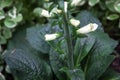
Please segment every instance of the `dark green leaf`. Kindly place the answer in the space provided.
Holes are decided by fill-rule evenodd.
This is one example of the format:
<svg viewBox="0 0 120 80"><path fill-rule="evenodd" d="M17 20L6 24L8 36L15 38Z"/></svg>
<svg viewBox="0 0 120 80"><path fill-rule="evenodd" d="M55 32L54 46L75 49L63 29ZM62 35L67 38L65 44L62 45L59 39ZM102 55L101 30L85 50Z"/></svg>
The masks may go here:
<svg viewBox="0 0 120 80"><path fill-rule="evenodd" d="M27 39L33 48L43 53L49 53L50 47L47 42L46 40L45 42L45 36L43 35L51 33L60 32L60 30L58 26L50 27L50 25L48 24L46 25L38 25L27 29Z"/></svg>
<svg viewBox="0 0 120 80"><path fill-rule="evenodd" d="M107 18L109 20L115 20L119 18L119 15L117 14L110 14L112 15L108 15Z"/></svg>
<svg viewBox="0 0 120 80"><path fill-rule="evenodd" d="M44 60L47 60L48 62L48 55L45 55L41 52L37 51L34 49L32 47L28 41L27 42L26 35L26 29L22 30L23 29L16 31L11 39L9 40L8 44L7 48L8 46L8 50L21 49L29 53L33 53L38 56Z"/></svg>
<svg viewBox="0 0 120 80"><path fill-rule="evenodd" d="M120 13L120 0L117 0L114 5L115 10Z"/></svg>
<svg viewBox="0 0 120 80"><path fill-rule="evenodd" d="M110 55L113 51L117 44L117 42L116 41L111 39L107 34L105 34L102 28L102 25L99 20L92 15L92 14L87 11L82 11L76 18L81 21L80 27L82 27L90 23L94 23L98 24L98 29L96 31L86 34L88 36L77 40L76 45L77 48L75 52L76 52L76 56L78 56L76 57L81 59L78 59L78 63L85 57L87 58L82 61L83 62L85 63L80 65L83 67L84 67L84 71L86 76L86 80L97 80L106 70L112 61L113 61L114 57L115 56ZM80 55L78 54L81 53ZM80 45L77 45L78 44ZM89 56L86 56L87 55ZM79 56L81 57L78 57Z"/></svg>
<svg viewBox="0 0 120 80"><path fill-rule="evenodd" d="M22 21L23 17L22 14L19 14L15 17L17 18L12 18L13 21L17 23L18 22Z"/></svg>
<svg viewBox="0 0 120 80"><path fill-rule="evenodd" d="M117 72L111 69L108 69L102 76L100 79L101 80L120 80L120 73Z"/></svg>
<svg viewBox="0 0 120 80"><path fill-rule="evenodd" d="M11 19L7 19L4 21L4 25L9 28L13 28L16 27L17 23Z"/></svg>
<svg viewBox="0 0 120 80"><path fill-rule="evenodd" d="M50 63L55 74L59 80L66 80L67 79L65 73L60 71L60 69L66 66L66 61L59 56L61 55L63 55L57 52L53 49L51 49L50 52Z"/></svg>
<svg viewBox="0 0 120 80"><path fill-rule="evenodd" d="M111 39L110 39L108 35L100 31L101 32L95 32L88 34L88 38L85 38L89 40L89 38L91 38L95 39L95 41L94 46L93 46L91 51L87 60L89 62L87 62L85 70L86 74L86 79L89 80L95 80L99 78L105 71L113 60L114 58L115 57L109 54L112 53L117 44L117 42Z"/></svg>
<svg viewBox="0 0 120 80"><path fill-rule="evenodd" d="M78 38L75 45L74 53L76 66L79 66L79 63L85 58L92 48L95 42L95 39L93 38L86 39L84 38Z"/></svg>
<svg viewBox="0 0 120 80"><path fill-rule="evenodd" d="M0 20L4 19L5 18L5 14L3 10L0 10Z"/></svg>
<svg viewBox="0 0 120 80"><path fill-rule="evenodd" d="M38 25L31 28L28 28L27 31L27 39L33 48L44 53L48 53L50 48L46 41L45 40L44 36L48 31L47 26L40 26Z"/></svg>
<svg viewBox="0 0 120 80"><path fill-rule="evenodd" d="M11 5L13 1L11 0L0 0L0 7L2 8L7 7Z"/></svg>
<svg viewBox="0 0 120 80"><path fill-rule="evenodd" d="M7 41L5 37L4 36L0 36L0 44L5 44Z"/></svg>
<svg viewBox="0 0 120 80"><path fill-rule="evenodd" d="M112 1L114 0L108 0L105 2L108 9L113 12L117 12L116 11L114 7L114 4L117 0Z"/></svg>
<svg viewBox="0 0 120 80"><path fill-rule="evenodd" d="M70 80L85 80L85 76L83 71L80 69L74 69L70 70L68 69L63 70L65 71L67 75Z"/></svg>
<svg viewBox="0 0 120 80"><path fill-rule="evenodd" d="M32 53L27 53L27 52L20 49L16 49L11 51L6 51L3 56L4 59L9 66L14 75L18 77L19 80L53 80L52 78L52 74L50 66L45 62L42 60L37 56Z"/></svg>
<svg viewBox="0 0 120 80"><path fill-rule="evenodd" d="M96 5L100 0L89 0L89 5L92 6Z"/></svg>
<svg viewBox="0 0 120 80"><path fill-rule="evenodd" d="M73 69L75 70L71 70L67 71L70 72L68 74L70 78L70 80L85 80L85 77L83 71L80 69Z"/></svg>
<svg viewBox="0 0 120 80"><path fill-rule="evenodd" d="M10 50L17 49L21 49L28 52L36 52L31 46L27 40L26 37L26 30L24 29L25 30L21 30L14 33L13 37L9 40L8 45L8 49Z"/></svg>
<svg viewBox="0 0 120 80"><path fill-rule="evenodd" d="M12 31L9 29L7 28L3 30L3 34L6 39L10 39L8 38L12 37Z"/></svg>

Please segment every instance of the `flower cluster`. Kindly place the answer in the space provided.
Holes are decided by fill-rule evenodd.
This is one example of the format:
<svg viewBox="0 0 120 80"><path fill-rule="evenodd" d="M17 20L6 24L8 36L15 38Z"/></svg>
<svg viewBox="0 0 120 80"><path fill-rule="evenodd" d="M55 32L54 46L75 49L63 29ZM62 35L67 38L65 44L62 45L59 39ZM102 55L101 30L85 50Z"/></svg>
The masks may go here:
<svg viewBox="0 0 120 80"><path fill-rule="evenodd" d="M95 23L91 23L87 24L86 26L84 26L76 31L78 35L79 34L85 34L95 31L98 27L99 26ZM45 35L45 39L46 41L50 41L54 40L60 36L60 34L56 33L52 34L47 34ZM74 24L78 23L78 20L76 20L74 21L74 19L72 23L72 19L71 21L72 25L74 23ZM80 22L79 21L79 23L80 23Z"/></svg>
<svg viewBox="0 0 120 80"><path fill-rule="evenodd" d="M96 30L98 28L98 24L94 23L90 23L86 25L77 30L76 31L77 34L86 34ZM50 41L55 39L61 36L57 33L52 33L54 34L47 34L45 35L45 39L46 41ZM80 21L73 18L72 17L69 21L72 26L77 27L80 25ZM46 10L43 9L41 13L42 16L47 17L51 17L51 14L53 13L50 13ZM71 5L72 5L76 6L80 4L81 0L72 0ZM64 2L64 12L67 13L68 6L68 2ZM59 10L55 9L57 10L54 10L54 14L55 13ZM60 12L61 12L61 11L60 10Z"/></svg>

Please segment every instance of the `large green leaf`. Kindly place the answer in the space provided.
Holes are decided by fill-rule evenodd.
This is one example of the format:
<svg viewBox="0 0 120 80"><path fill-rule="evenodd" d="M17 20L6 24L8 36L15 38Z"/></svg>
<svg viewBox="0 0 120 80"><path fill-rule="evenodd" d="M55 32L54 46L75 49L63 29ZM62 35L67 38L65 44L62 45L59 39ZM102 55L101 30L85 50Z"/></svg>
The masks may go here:
<svg viewBox="0 0 120 80"><path fill-rule="evenodd" d="M11 5L13 1L11 0L0 0L0 7L2 8L7 7Z"/></svg>
<svg viewBox="0 0 120 80"><path fill-rule="evenodd" d="M70 80L85 80L84 72L80 69L73 69L75 70L70 70L69 69L68 74L70 78Z"/></svg>
<svg viewBox="0 0 120 80"><path fill-rule="evenodd" d="M48 44L45 40L44 34L45 35L46 34L58 32L61 30L57 27L59 26L52 27L51 28L49 24L47 25L38 25L27 29L27 39L33 48L37 50L42 52L43 53L48 53L50 49L49 45Z"/></svg>
<svg viewBox="0 0 120 80"><path fill-rule="evenodd" d="M42 60L37 56L32 53L29 53L21 49L17 49L10 51L6 51L3 56L4 59L9 66L14 75L17 76L18 80L53 80L52 78L52 74L50 66L44 61Z"/></svg>
<svg viewBox="0 0 120 80"><path fill-rule="evenodd" d="M117 0L112 1L114 0L106 0L105 2L108 9L113 12L117 12L116 11L114 7L114 5Z"/></svg>
<svg viewBox="0 0 120 80"><path fill-rule="evenodd" d="M78 63L82 61L81 65L84 69L85 74L86 78L86 80L95 80L99 79L99 78L106 70L112 61L113 61L114 57L115 56L110 55L113 51L117 44L117 42L113 40L106 34L104 32L102 28L102 25L99 20L92 15L92 14L87 11L83 11L79 14L78 14L76 18L81 21L80 27L82 27L90 23L94 23L98 24L98 29L94 32L93 32L86 34L88 36L83 38L78 38L76 42L75 48L76 46L76 48L74 52L75 58L77 60L74 60ZM79 66L79 64L76 65Z"/></svg>
<svg viewBox="0 0 120 80"><path fill-rule="evenodd" d="M75 45L74 49L74 53L75 59L74 57L75 61L75 65L78 66L79 66L79 64L87 55L89 53L95 42L95 38L93 38L89 37L89 39L83 38L82 39L80 38L77 39ZM98 24L98 28L97 31L103 31L102 26L102 25L99 20L92 15L89 11L81 11L76 17L79 21L80 19L81 24L80 22L80 27L82 27L90 23L94 23Z"/></svg>
<svg viewBox="0 0 120 80"><path fill-rule="evenodd" d="M120 17L119 16L118 14L110 14L112 15L108 15L107 18L107 19L113 21L111 20L116 20Z"/></svg>
<svg viewBox="0 0 120 80"><path fill-rule="evenodd" d="M117 0L114 5L115 10L119 13L120 13L120 0Z"/></svg>
<svg viewBox="0 0 120 80"><path fill-rule="evenodd" d="M85 38L80 39L82 38L78 38L75 45L74 51L74 55L75 59L74 57L75 61L75 65L77 66L81 65L79 63L86 57L92 48L95 42L95 40L96 39L92 38L87 39Z"/></svg>
<svg viewBox="0 0 120 80"><path fill-rule="evenodd" d="M114 58L114 56L110 55L113 51L117 44L117 42L111 39L110 38L108 35L100 31L96 32L98 31L88 34L88 38L85 38L89 40L89 38L91 38L95 39L95 42L93 47L88 57L87 62L85 68L86 76L87 80L95 80L99 78L105 71L113 60Z"/></svg>
<svg viewBox="0 0 120 80"><path fill-rule="evenodd" d="M5 14L3 10L0 10L0 20L4 19L5 18Z"/></svg>
<svg viewBox="0 0 120 80"><path fill-rule="evenodd" d="M8 42L7 50L8 48L8 50L21 49L29 53L32 53L38 56L42 59L48 61L48 57L47 53L46 55L39 51L36 51L30 44L27 40L26 37L26 29L22 30L22 29L18 30L17 30L12 37Z"/></svg>
<svg viewBox="0 0 120 80"><path fill-rule="evenodd" d="M33 48L44 53L48 53L50 48L46 41L45 40L44 35L45 35L47 31L46 26L40 26L38 25L31 28L28 28L27 31L27 37L26 37L29 42Z"/></svg>
<svg viewBox="0 0 120 80"><path fill-rule="evenodd" d="M67 69L62 70L65 72L66 72L67 75L70 80L85 80L85 76L83 71L80 69L74 69L70 70L66 68Z"/></svg>
<svg viewBox="0 0 120 80"><path fill-rule="evenodd" d="M108 69L102 76L100 79L101 80L120 80L120 73L118 73L115 71L111 69Z"/></svg>
<svg viewBox="0 0 120 80"><path fill-rule="evenodd" d="M17 23L11 19L5 19L4 24L7 28L13 28L17 26Z"/></svg>
<svg viewBox="0 0 120 80"><path fill-rule="evenodd" d="M65 73L59 70L62 69L60 68L66 67L66 61L65 61L63 57L62 59L62 55L63 55L65 54L61 54L56 51L53 49L51 49L50 52L50 63L55 74L59 80L66 80L67 79Z"/></svg>
<svg viewBox="0 0 120 80"><path fill-rule="evenodd" d="M2 33L3 33L4 37L7 39L11 38L12 36L12 31L10 30L11 29L5 28Z"/></svg>
<svg viewBox="0 0 120 80"><path fill-rule="evenodd" d="M86 61L84 61L84 70L86 77L87 80L97 80L106 70L112 61L113 61L114 57L115 56L110 55L110 52L111 54L117 44L117 42L111 39L110 39L108 35L100 31L95 31L97 32L93 32L86 35L89 36L84 38L78 39L77 38L77 42L76 45L79 46L80 49L75 50L78 51L75 54L76 59L77 57L77 63L78 63L82 60L88 55L88 57ZM78 66L80 65L78 64L77 64Z"/></svg>
<svg viewBox="0 0 120 80"><path fill-rule="evenodd" d="M8 48L10 50L17 49L21 49L30 53L34 52L35 53L36 52L31 46L27 40L26 37L26 30L24 29L25 30L21 30L14 33L13 37L9 40L8 45L7 49Z"/></svg>
<svg viewBox="0 0 120 80"><path fill-rule="evenodd" d="M98 4L100 0L89 0L89 2L88 2L90 6L93 6L97 4L97 2Z"/></svg>

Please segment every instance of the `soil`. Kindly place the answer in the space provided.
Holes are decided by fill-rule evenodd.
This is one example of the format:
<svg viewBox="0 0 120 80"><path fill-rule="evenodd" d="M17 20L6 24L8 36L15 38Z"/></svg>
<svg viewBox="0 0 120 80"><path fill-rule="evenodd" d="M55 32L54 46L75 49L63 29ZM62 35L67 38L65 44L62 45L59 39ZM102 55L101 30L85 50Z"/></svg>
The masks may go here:
<svg viewBox="0 0 120 80"><path fill-rule="evenodd" d="M120 42L116 48L116 52L113 53L116 55L116 57L112 63L111 66L114 70L120 73Z"/></svg>
<svg viewBox="0 0 120 80"><path fill-rule="evenodd" d="M118 28L113 28L112 30L108 31L106 31L112 39L116 40L117 42L118 40L118 44L117 47L116 47L114 52L113 53L116 57L110 66L111 67L116 71L120 73L120 35L119 31L120 33L120 28L116 27ZM107 29L108 29L108 28L107 27Z"/></svg>

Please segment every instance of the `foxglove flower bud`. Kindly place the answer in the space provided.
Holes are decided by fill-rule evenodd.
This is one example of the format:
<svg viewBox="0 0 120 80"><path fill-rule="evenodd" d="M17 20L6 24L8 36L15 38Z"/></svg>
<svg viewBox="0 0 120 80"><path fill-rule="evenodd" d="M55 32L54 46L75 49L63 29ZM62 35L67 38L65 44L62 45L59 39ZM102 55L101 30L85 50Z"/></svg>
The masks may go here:
<svg viewBox="0 0 120 80"><path fill-rule="evenodd" d="M82 5L87 1L83 0L72 0L71 5L72 6L78 6Z"/></svg>
<svg viewBox="0 0 120 80"><path fill-rule="evenodd" d="M58 9L57 8L57 13L62 13L62 10Z"/></svg>
<svg viewBox="0 0 120 80"><path fill-rule="evenodd" d="M94 31L98 28L98 25L95 23L91 23L77 30L78 35L80 32L80 34L84 34Z"/></svg>
<svg viewBox="0 0 120 80"><path fill-rule="evenodd" d="M47 17L47 18L51 17L50 13L46 10L42 9L41 16Z"/></svg>
<svg viewBox="0 0 120 80"><path fill-rule="evenodd" d="M71 20L70 18L70 22L73 26L77 27L78 25L79 27L80 21L72 18Z"/></svg>
<svg viewBox="0 0 120 80"><path fill-rule="evenodd" d="M46 34L45 37L45 41L50 41L55 39L59 37L59 34L55 33L56 34Z"/></svg>

